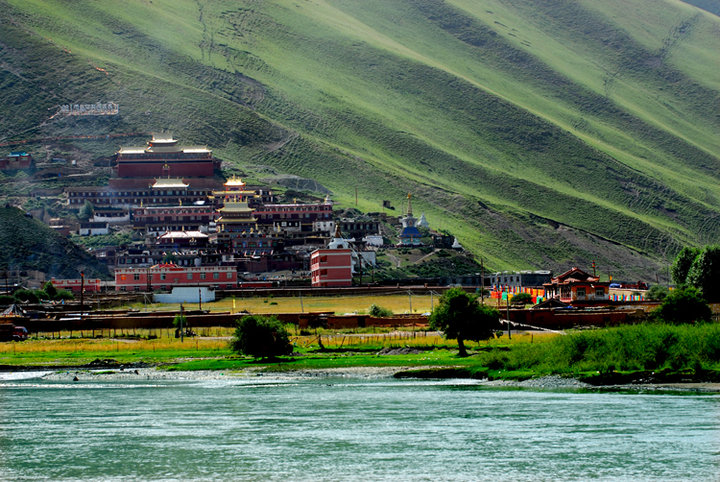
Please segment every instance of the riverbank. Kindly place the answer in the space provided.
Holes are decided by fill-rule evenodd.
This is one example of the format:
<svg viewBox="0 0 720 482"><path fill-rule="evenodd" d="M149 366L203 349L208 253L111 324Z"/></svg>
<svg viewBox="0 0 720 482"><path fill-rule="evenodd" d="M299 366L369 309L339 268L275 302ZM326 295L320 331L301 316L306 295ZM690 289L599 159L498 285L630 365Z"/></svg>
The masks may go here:
<svg viewBox="0 0 720 482"><path fill-rule="evenodd" d="M26 368L26 370L10 372L0 372L0 383L36 379L45 381L75 383L97 382L210 381L216 380L231 381L246 381L253 380L255 384L262 384L265 379L269 384L282 380L327 379L408 379L412 378L452 380L470 382L476 385L489 388L527 389L538 390L559 390L671 392L690 392L708 394L720 394L720 383L695 382L673 383L656 383L647 380L641 383L607 384L600 385L579 380L555 375L523 380L503 379L482 379L448 376L451 372L445 371L445 376L426 376L414 377L412 372L399 367L355 367L302 370L287 372L267 371L260 367L237 371L219 370L170 371L157 367L121 368L109 370L105 369L83 369L76 367L48 370Z"/></svg>
<svg viewBox="0 0 720 482"><path fill-rule="evenodd" d="M413 333L353 334L324 335L322 346L317 336L294 337L295 351L292 356L260 360L235 354L230 351L227 339L216 338L131 340L107 339L79 339L31 340L17 344L2 344L0 352L0 371L45 370L107 370L118 371L157 367L164 371L266 372L275 374L313 372L320 370L394 370L393 376L431 379L452 378L522 381L553 376L576 380L596 386L704 383L720 383L720 324L679 325L647 324L576 332L542 337L529 333L497 338L469 345L471 356L458 357L456 342L433 335Z"/></svg>

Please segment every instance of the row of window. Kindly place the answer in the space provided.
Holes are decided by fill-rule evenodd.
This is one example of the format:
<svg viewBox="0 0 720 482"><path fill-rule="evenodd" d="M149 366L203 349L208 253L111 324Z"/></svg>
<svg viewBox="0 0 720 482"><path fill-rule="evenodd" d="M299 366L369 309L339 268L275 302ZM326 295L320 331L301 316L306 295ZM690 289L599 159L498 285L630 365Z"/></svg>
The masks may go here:
<svg viewBox="0 0 720 482"><path fill-rule="evenodd" d="M220 279L220 272L212 272L212 279ZM140 281L140 273L134 273L132 278L136 281ZM200 279L205 281L207 273L202 272L198 274ZM194 273L190 272L186 274L186 280L192 280ZM167 280L167 273L160 273L160 280ZM226 279L232 279L232 273L226 272ZM125 280L127 275L121 275L121 280ZM153 273L151 279L153 279L157 276L153 276L157 273Z"/></svg>

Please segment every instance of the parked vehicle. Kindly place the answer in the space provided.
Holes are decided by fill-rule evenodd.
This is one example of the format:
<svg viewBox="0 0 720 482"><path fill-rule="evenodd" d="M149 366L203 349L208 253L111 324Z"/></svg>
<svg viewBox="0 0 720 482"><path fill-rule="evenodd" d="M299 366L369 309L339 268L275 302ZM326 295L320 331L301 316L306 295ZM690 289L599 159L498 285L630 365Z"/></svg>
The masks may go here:
<svg viewBox="0 0 720 482"><path fill-rule="evenodd" d="M28 337L28 330L23 326L17 326L11 323L2 323L0 326L0 341L25 341Z"/></svg>
<svg viewBox="0 0 720 482"><path fill-rule="evenodd" d="M13 340L16 341L26 341L29 335L28 330L23 326L15 326L13 332Z"/></svg>

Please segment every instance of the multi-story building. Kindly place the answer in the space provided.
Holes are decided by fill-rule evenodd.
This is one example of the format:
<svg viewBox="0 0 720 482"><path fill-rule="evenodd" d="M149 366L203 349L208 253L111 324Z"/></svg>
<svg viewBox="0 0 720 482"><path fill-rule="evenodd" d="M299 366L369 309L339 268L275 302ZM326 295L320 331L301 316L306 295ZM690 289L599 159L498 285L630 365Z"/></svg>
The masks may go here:
<svg viewBox="0 0 720 482"><path fill-rule="evenodd" d="M540 287L551 281L552 276L552 272L547 270L536 270L538 271L499 272L489 275L488 279L490 286L494 286L500 288L508 287L512 288L531 287Z"/></svg>
<svg viewBox="0 0 720 482"><path fill-rule="evenodd" d="M174 286L200 286L224 289L230 289L237 286L237 272L234 266L216 266L182 267L172 263L160 264L143 268L116 268L115 273L115 286L118 291L140 291L169 290Z"/></svg>
<svg viewBox="0 0 720 482"><path fill-rule="evenodd" d="M343 238L338 225L336 229L334 237L325 249L318 249L312 252L310 259L311 283L313 287L346 287L352 285L353 261L353 252L347 240Z"/></svg>
<svg viewBox="0 0 720 482"><path fill-rule="evenodd" d="M145 147L123 147L116 153L116 171L118 177L131 178L178 177L212 177L220 168L220 162L213 158L212 151L205 146L181 147L176 139L154 135Z"/></svg>
<svg viewBox="0 0 720 482"><path fill-rule="evenodd" d="M209 202L208 198L221 182L215 179L171 179L163 178L149 181L134 179L110 179L108 186L96 187L76 187L64 189L68 199L68 205L72 208L80 208L85 202L89 202L96 207L129 208L144 206L158 206L191 205Z"/></svg>
<svg viewBox="0 0 720 482"><path fill-rule="evenodd" d="M15 170L28 169L33 166L33 159L31 155L23 151L12 152L3 158L0 158L0 170Z"/></svg>
<svg viewBox="0 0 720 482"><path fill-rule="evenodd" d="M265 231L311 233L318 227L326 227L331 225L325 223L317 224L321 221L327 222L332 220L333 212L333 207L332 202L327 199L321 203L310 203L304 204L300 203L282 204L265 204L255 210L258 226Z"/></svg>
<svg viewBox="0 0 720 482"><path fill-rule="evenodd" d="M180 205L176 206L145 206L132 209L133 227L138 230L142 230L150 236L156 236L169 231L194 231L207 232L214 218L213 209L208 205Z"/></svg>
<svg viewBox="0 0 720 482"><path fill-rule="evenodd" d="M371 235L378 235L380 222L373 220L351 219L344 218L338 221L341 230L344 235L357 241L359 241L366 236Z"/></svg>

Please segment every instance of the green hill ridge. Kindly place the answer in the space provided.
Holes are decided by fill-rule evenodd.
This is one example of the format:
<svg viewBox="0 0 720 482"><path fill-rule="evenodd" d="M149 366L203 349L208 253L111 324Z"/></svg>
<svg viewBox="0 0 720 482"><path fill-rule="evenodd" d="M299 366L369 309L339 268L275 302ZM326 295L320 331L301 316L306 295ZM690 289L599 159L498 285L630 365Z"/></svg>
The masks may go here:
<svg viewBox="0 0 720 482"><path fill-rule="evenodd" d="M379 212L383 198L399 206L410 191L416 212L424 212L433 227L448 229L492 269L566 268L596 261L601 272L620 278L665 279L668 262L681 245L711 243L720 233L720 71L717 2L591 0L527 2L521 0L283 1L215 1L163 0L122 2L5 0L0 15L0 138L9 139L167 130L185 142L208 144L225 163L260 179L268 168L317 180L344 206L354 206L357 188L359 209ZM103 118L50 118L60 103L118 101L121 115ZM75 143L88 157L109 155L121 144L116 140ZM124 144L144 142L130 137Z"/></svg>
<svg viewBox="0 0 720 482"><path fill-rule="evenodd" d="M80 273L84 271L86 278L109 278L109 273L107 267L90 254L50 228L40 221L31 217L27 217L24 212L19 209L11 207L0 208L0 244L3 248L0 252L0 270L23 271L36 270L44 273L49 277L79 279Z"/></svg>

